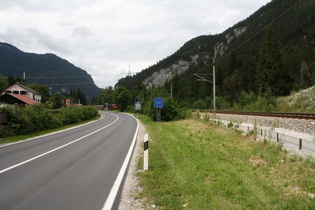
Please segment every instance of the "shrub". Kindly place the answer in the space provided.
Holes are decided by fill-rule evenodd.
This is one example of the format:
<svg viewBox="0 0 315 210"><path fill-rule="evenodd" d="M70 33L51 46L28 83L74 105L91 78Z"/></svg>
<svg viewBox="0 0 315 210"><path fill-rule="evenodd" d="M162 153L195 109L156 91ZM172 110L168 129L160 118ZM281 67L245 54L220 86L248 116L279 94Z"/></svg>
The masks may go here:
<svg viewBox="0 0 315 210"><path fill-rule="evenodd" d="M91 119L97 116L98 112L97 108L95 107L81 106L83 107L64 107L61 109L60 110L59 117L62 122L64 125L76 123L86 120Z"/></svg>
<svg viewBox="0 0 315 210"><path fill-rule="evenodd" d="M8 120L8 124L5 128L1 134L1 137L12 136L17 135L28 134L44 130L56 128L64 125L76 123L96 117L98 113L97 107L74 107L62 108L58 114L55 114L47 110L44 105L40 104L41 105L34 105L25 107L16 105L3 107L1 110L7 113Z"/></svg>
<svg viewBox="0 0 315 210"><path fill-rule="evenodd" d="M169 97L165 97L164 100L164 108L162 108L161 113L161 120L164 121L169 121L183 119L189 116L189 112L187 110L180 108L180 107L176 101ZM156 118L156 108L153 107L153 100L148 102L143 106L143 110L144 114L148 115L151 119L155 120Z"/></svg>
<svg viewBox="0 0 315 210"><path fill-rule="evenodd" d="M203 110L207 108L207 105L205 101L203 100L198 100L194 102L192 106L193 109L199 109Z"/></svg>
<svg viewBox="0 0 315 210"><path fill-rule="evenodd" d="M233 127L234 124L231 122L229 122L227 126L229 128Z"/></svg>

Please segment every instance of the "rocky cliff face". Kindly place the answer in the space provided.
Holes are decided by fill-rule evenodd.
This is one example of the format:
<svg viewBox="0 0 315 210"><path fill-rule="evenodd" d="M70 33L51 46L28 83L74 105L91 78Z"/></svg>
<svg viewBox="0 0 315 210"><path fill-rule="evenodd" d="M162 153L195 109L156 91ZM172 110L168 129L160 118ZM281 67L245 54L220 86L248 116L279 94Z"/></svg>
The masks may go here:
<svg viewBox="0 0 315 210"><path fill-rule="evenodd" d="M233 31L225 35L225 42L216 43L215 47L214 48L215 53L214 57L217 57L217 55L223 55L228 48L229 44L235 39L239 37L246 31L247 27L248 26L243 26L241 27L240 27L233 29Z"/></svg>
<svg viewBox="0 0 315 210"><path fill-rule="evenodd" d="M144 84L146 88L162 86L169 80L170 80L177 74L179 75L187 71L190 66L195 64L199 56L197 55L193 56L192 56L190 61L187 61L181 60L174 64L166 68L162 69L159 71L154 73L150 76L144 80Z"/></svg>
<svg viewBox="0 0 315 210"><path fill-rule="evenodd" d="M172 79L176 74L180 75L181 74L188 70L190 66L197 64L197 61L200 56L199 54L194 54L196 55L191 56L189 61L182 60L182 59L168 67L155 72L144 80L144 84L146 88L162 86L168 81ZM247 27L243 27L235 28L232 32L225 35L225 41L216 43L214 47L214 57L217 57L219 55L223 55L224 53L228 48L228 46L232 41L240 36L246 31Z"/></svg>

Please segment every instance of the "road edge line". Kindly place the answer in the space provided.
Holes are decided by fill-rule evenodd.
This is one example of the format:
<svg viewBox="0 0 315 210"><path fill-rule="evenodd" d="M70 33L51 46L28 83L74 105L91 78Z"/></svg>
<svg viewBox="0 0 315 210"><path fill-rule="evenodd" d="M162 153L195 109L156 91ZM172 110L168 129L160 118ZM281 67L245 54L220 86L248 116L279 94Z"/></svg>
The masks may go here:
<svg viewBox="0 0 315 210"><path fill-rule="evenodd" d="M131 156L135 147L135 145L137 138L139 130L140 125L138 119L136 118L132 115L129 116L131 116L136 120L137 124L137 128L131 145L125 159L123 164L121 168L113 186L111 189L110 193L107 198L102 209L103 210L109 210L111 209L113 205L119 189L122 182L123 178L128 166L128 164L131 158Z"/></svg>

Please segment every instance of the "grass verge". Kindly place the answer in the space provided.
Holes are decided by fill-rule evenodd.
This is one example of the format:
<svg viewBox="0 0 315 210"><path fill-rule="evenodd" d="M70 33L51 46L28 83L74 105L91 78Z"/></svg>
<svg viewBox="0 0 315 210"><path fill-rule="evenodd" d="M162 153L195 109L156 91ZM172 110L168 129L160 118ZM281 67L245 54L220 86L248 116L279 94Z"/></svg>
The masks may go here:
<svg viewBox="0 0 315 210"><path fill-rule="evenodd" d="M156 123L144 116L139 116L140 120L144 123L150 136L149 161L149 170L145 172L138 172L139 183L143 189L139 196L146 199L150 203L155 205L157 209L277 209L315 209L315 201L313 197L315 192L315 160L311 158L305 160L296 156L291 156L279 146L266 142L255 142L252 136L242 136L238 131L226 129L202 120L192 119L170 122ZM138 165L139 169L143 167L141 159Z"/></svg>

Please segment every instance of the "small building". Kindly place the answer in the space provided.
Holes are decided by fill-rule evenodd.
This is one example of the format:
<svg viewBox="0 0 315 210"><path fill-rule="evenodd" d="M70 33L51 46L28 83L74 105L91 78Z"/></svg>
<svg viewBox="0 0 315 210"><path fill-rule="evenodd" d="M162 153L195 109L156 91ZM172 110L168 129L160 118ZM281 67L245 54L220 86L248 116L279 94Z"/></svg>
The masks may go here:
<svg viewBox="0 0 315 210"><path fill-rule="evenodd" d="M36 91L30 88L19 83L15 83L15 84L5 89L5 93L6 93L23 96L27 97L39 103L41 102L41 99L42 95Z"/></svg>
<svg viewBox="0 0 315 210"><path fill-rule="evenodd" d="M73 106L82 106L82 104L78 103L80 104L73 103L70 99L66 99L64 100L64 104L66 107Z"/></svg>

